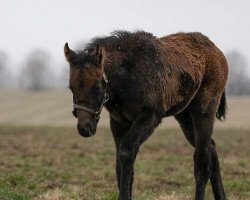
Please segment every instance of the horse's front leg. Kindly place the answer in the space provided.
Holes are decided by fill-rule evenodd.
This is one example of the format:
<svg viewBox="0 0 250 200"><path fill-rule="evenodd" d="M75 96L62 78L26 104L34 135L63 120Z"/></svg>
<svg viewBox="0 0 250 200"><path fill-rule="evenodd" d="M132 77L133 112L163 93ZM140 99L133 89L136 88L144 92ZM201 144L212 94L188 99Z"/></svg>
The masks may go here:
<svg viewBox="0 0 250 200"><path fill-rule="evenodd" d="M122 140L118 152L118 158L120 161L121 172L120 183L119 200L132 200L132 194L131 189L132 191L133 173L134 163L141 144L149 137L155 128L161 122L161 118L157 116L154 110L149 109L145 109L137 118L133 123L131 127L126 135Z"/></svg>
<svg viewBox="0 0 250 200"><path fill-rule="evenodd" d="M129 130L131 126L132 125L126 122L118 121L113 118L110 115L110 123L111 131L113 135L114 140L116 148L116 168L117 182L119 190L120 188L121 170L120 161L119 156L118 158L118 153L120 145L122 140L125 136Z"/></svg>

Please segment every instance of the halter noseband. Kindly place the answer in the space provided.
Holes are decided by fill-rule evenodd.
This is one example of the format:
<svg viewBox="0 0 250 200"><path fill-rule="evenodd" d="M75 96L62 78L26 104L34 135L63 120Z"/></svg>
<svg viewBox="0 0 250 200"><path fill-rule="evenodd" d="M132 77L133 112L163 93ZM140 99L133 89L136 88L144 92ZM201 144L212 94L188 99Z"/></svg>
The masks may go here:
<svg viewBox="0 0 250 200"><path fill-rule="evenodd" d="M94 115L96 120L99 120L100 119L100 115L105 103L109 100L109 96L106 92L107 88L107 85L108 81L106 76L104 72L103 74L103 76L105 83L105 91L104 96L102 102L100 106L100 109L98 111L94 111L94 110L84 106L78 104L77 105L74 101L73 106L76 110L77 109L84 111L93 115Z"/></svg>

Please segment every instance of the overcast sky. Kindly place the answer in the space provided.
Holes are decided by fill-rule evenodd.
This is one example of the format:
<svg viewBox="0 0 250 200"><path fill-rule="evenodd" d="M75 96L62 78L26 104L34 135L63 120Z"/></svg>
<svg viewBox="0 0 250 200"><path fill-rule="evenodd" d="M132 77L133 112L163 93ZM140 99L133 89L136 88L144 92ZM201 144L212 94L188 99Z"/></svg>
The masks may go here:
<svg viewBox="0 0 250 200"><path fill-rule="evenodd" d="M231 50L238 50L246 56L249 64L250 62L250 0L209 0L205 1L201 0L131 0L88 0L90 1L79 0L0 0L0 50L6 52L13 61L16 66L23 62L28 53L35 48L41 48L49 52L58 66L64 62L63 47L65 42L69 42L71 47L75 47L80 43L90 39L95 36L108 34L114 30L119 29L133 30L134 29L143 29L150 32L159 37L172 33L180 31L198 31L208 36L222 51L227 52Z"/></svg>

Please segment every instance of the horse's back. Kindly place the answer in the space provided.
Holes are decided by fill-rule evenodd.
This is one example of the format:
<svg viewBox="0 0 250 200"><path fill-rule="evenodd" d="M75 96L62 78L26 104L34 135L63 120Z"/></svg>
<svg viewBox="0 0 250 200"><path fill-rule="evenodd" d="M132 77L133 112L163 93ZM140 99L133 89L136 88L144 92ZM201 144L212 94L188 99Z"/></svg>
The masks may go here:
<svg viewBox="0 0 250 200"><path fill-rule="evenodd" d="M187 71L191 73L195 73L199 72L202 78L207 72L209 75L209 71L213 72L213 73L217 72L220 77L226 75L224 78L228 77L227 76L227 63L224 55L208 37L198 32L193 32L189 33L179 33L173 34L160 38L159 41L164 45L166 49L172 55L169 57L175 57L175 53L179 60L175 59L170 60L171 64L176 65L181 70ZM224 74L220 74L221 71ZM168 57L170 55L165 55Z"/></svg>

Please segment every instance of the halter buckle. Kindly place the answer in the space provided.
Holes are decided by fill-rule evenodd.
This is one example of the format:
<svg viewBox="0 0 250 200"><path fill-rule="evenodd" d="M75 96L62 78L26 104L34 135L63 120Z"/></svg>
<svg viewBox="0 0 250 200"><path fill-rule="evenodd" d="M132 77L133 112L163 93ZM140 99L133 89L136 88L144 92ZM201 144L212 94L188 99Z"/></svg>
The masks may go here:
<svg viewBox="0 0 250 200"><path fill-rule="evenodd" d="M105 73L103 73L103 77L106 83L108 83L108 81L107 77Z"/></svg>
<svg viewBox="0 0 250 200"><path fill-rule="evenodd" d="M105 103L109 100L109 96L106 92L105 94L104 103Z"/></svg>

